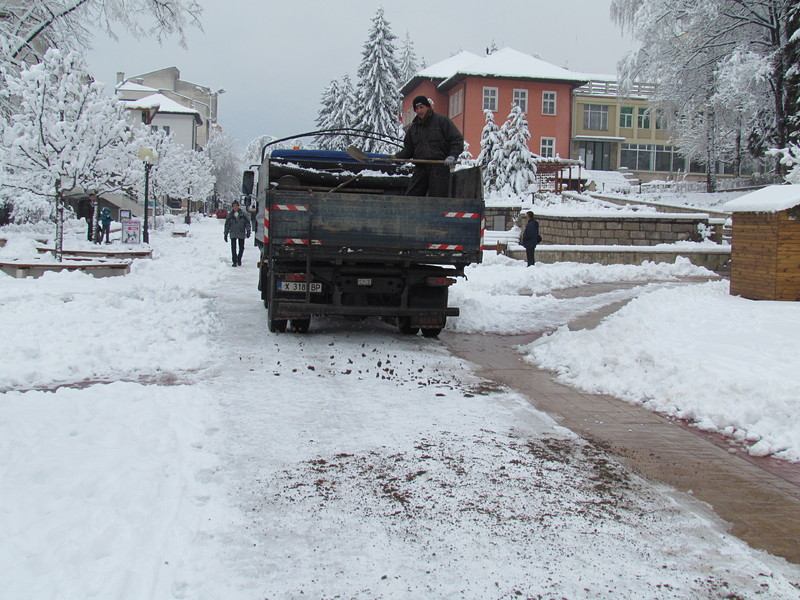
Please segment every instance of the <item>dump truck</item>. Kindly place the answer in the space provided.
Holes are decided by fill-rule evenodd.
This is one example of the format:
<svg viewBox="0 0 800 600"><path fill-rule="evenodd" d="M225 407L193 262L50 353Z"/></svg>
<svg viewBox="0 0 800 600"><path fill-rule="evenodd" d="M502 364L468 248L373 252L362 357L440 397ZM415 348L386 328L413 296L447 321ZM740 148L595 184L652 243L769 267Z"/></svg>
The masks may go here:
<svg viewBox="0 0 800 600"><path fill-rule="evenodd" d="M342 151L302 150L273 150L265 155L258 169L245 177L242 194L258 207L258 243L261 249L258 286L267 314L270 332L307 332L313 316L341 316L352 320L376 317L394 325L406 334L438 335L449 317L457 317L460 309L448 305L448 290L469 264L481 262L484 210L480 168L461 168L451 174L449 197L412 197L403 195L413 167L383 154L366 154L361 161Z"/></svg>

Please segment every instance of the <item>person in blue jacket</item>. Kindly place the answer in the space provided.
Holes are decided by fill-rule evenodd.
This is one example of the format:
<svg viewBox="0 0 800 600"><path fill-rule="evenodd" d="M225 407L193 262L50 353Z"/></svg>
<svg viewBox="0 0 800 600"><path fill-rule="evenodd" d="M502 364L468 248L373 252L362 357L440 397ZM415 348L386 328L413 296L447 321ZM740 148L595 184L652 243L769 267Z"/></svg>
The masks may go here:
<svg viewBox="0 0 800 600"><path fill-rule="evenodd" d="M104 207L101 211L99 219L100 221L98 229L99 229L99 234L96 243L100 243L103 237L105 237L105 243L110 245L110 226L113 219L109 207Z"/></svg>
<svg viewBox="0 0 800 600"><path fill-rule="evenodd" d="M534 213L531 211L527 211L526 215L528 220L522 235L521 244L526 249L527 265L531 266L535 264L535 256L534 256L536 247L541 240L541 237L539 233L539 223L534 217Z"/></svg>

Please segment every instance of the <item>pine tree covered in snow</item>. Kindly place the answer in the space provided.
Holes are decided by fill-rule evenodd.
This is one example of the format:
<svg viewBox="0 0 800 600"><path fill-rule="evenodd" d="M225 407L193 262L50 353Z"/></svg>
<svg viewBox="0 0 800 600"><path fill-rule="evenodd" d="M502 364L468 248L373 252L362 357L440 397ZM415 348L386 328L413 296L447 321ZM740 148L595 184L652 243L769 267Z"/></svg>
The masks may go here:
<svg viewBox="0 0 800 600"><path fill-rule="evenodd" d="M414 77L420 69L413 43L408 32L406 32L406 36L403 43L399 59L399 85L402 86Z"/></svg>
<svg viewBox="0 0 800 600"><path fill-rule="evenodd" d="M352 127L352 108L354 104L354 92L349 75L345 74L341 80L333 80L323 93L322 104L316 122L318 129L322 130L337 129L348 129ZM323 149L344 150L351 144L351 136L346 130L335 133L320 135L315 138L316 147Z"/></svg>
<svg viewBox="0 0 800 600"><path fill-rule="evenodd" d="M499 169L500 152L502 148L502 142L499 129L495 122L492 110L484 110L486 123L482 131L480 144L481 148L477 161L477 165L481 167L484 185L487 192L496 190L496 185Z"/></svg>
<svg viewBox="0 0 800 600"><path fill-rule="evenodd" d="M536 189L535 182L536 167L533 156L528 147L530 134L526 118L519 105L514 104L507 120L501 128L499 134L503 144L498 154L498 172L495 186L500 192L515 196L532 193Z"/></svg>
<svg viewBox="0 0 800 600"><path fill-rule="evenodd" d="M339 80L333 79L323 91L320 108L317 115L316 122L317 129L322 130L337 128L338 124L334 122L337 104L340 100L340 85ZM332 140L328 136L320 135L315 138L315 143L318 148L325 149L330 149Z"/></svg>
<svg viewBox="0 0 800 600"><path fill-rule="evenodd" d="M383 137L397 138L399 114L399 101L398 82L400 75L395 54L394 41L396 37L391 31L389 23L385 20L383 8L379 8L375 17L371 20L373 24L362 52L362 60L358 69L357 100L355 116L355 128L376 133ZM367 151L378 152L392 151L392 145L376 139L363 139L363 145Z"/></svg>
<svg viewBox="0 0 800 600"><path fill-rule="evenodd" d="M55 216L57 225L57 247L59 255L63 231L63 193L79 187L101 193L120 189L130 184L131 169L135 154L122 105L104 93L100 84L93 83L79 55L51 49L44 55L43 62L24 70L19 76L7 74L5 80L7 91L19 100L18 108L9 121L1 123L0 164L4 165L0 177L0 201L13 202L15 220L34 220Z"/></svg>

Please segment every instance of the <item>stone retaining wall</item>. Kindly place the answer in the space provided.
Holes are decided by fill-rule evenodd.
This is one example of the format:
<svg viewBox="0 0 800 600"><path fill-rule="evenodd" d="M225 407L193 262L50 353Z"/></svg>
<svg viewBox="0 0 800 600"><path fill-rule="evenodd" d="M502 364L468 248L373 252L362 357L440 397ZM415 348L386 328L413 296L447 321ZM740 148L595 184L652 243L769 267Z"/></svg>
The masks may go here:
<svg viewBox="0 0 800 600"><path fill-rule="evenodd" d="M540 234L545 244L578 245L603 245L648 246L664 243L673 243L679 241L702 241L698 225L708 226L708 215L698 214L682 216L672 214L660 216L655 215L623 217L617 214L613 217L597 216L557 216L536 214L539 224Z"/></svg>

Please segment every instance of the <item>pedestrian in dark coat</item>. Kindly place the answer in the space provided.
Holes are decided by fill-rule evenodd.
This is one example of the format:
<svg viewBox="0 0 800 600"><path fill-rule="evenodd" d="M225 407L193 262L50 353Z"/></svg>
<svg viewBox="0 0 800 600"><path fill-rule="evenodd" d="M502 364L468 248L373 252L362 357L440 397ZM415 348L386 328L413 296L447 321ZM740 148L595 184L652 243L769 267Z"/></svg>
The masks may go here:
<svg viewBox="0 0 800 600"><path fill-rule="evenodd" d="M539 233L539 223L534 217L534 213L531 211L527 211L526 215L528 220L522 235L521 242L526 251L527 265L531 266L535 264L535 259L534 255L536 247L541 240L541 237Z"/></svg>
<svg viewBox="0 0 800 600"><path fill-rule="evenodd" d="M240 208L239 202L235 200L232 204L232 210L225 220L224 229L224 238L227 243L229 235L230 236L232 259L232 266L241 266L241 261L244 250L244 243L245 239L250 237L251 231L250 219Z"/></svg>
<svg viewBox="0 0 800 600"><path fill-rule="evenodd" d="M396 158L411 159L442 160L444 165L416 164L406 195L413 196L426 196L447 197L449 193L449 181L451 169L459 155L464 151L464 140L462 134L450 119L434 112L427 97L418 95L413 101L413 108L416 115L406 133L402 150L395 155Z"/></svg>
<svg viewBox="0 0 800 600"><path fill-rule="evenodd" d="M85 219L87 223L87 240L91 242L94 238L93 237L94 231L93 226L93 222L96 198L95 193L90 193L87 198L79 202L78 216Z"/></svg>

